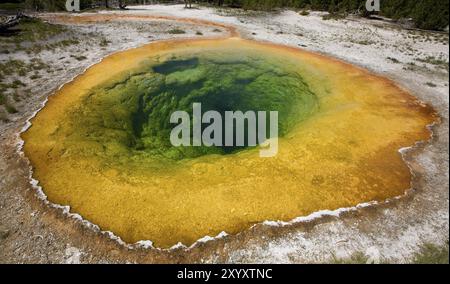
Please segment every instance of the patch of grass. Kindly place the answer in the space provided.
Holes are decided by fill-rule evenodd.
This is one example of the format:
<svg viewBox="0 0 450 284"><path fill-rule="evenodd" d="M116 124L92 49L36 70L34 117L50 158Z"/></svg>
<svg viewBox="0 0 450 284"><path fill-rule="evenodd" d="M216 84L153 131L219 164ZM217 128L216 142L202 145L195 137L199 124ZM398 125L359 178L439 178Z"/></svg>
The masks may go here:
<svg viewBox="0 0 450 284"><path fill-rule="evenodd" d="M47 47L48 46L43 46L39 44L36 43L31 46L31 47L24 49L26 53L30 55L33 54L37 54L39 53Z"/></svg>
<svg viewBox="0 0 450 284"><path fill-rule="evenodd" d="M415 71L417 71L419 68L415 62L410 62L406 64L407 65L403 67L404 70Z"/></svg>
<svg viewBox="0 0 450 284"><path fill-rule="evenodd" d="M302 16L306 16L310 15L310 12L306 10L302 10L299 14Z"/></svg>
<svg viewBox="0 0 450 284"><path fill-rule="evenodd" d="M211 32L220 33L222 32L222 30L215 28L217 29L215 29Z"/></svg>
<svg viewBox="0 0 450 284"><path fill-rule="evenodd" d="M79 44L81 42L77 39L67 39L48 44L45 45L45 48L49 50L53 50L57 48L64 48L73 45ZM36 45L34 48L35 49L37 49ZM43 49L43 47L39 47L42 49Z"/></svg>
<svg viewBox="0 0 450 284"><path fill-rule="evenodd" d="M82 61L87 59L87 57L86 56L82 56L81 54L81 56L71 55L71 57L77 59L75 60Z"/></svg>
<svg viewBox="0 0 450 284"><path fill-rule="evenodd" d="M449 70L449 62L444 60L444 59L433 57L435 56L427 56L429 57L421 58L419 58L415 59L419 62L420 62L436 66Z"/></svg>
<svg viewBox="0 0 450 284"><path fill-rule="evenodd" d="M22 69L20 69L20 71L19 69L17 73L18 75L24 77L22 76L26 76L27 73L26 70Z"/></svg>
<svg viewBox="0 0 450 284"><path fill-rule="evenodd" d="M42 62L40 59L35 58L31 59L29 63L19 60L10 60L0 64L0 78L4 78L16 74L23 77L30 72L40 70L48 67L48 65ZM8 86L14 88L24 84L17 80L12 84Z"/></svg>
<svg viewBox="0 0 450 284"><path fill-rule="evenodd" d="M35 80L41 78L41 76L37 74L35 74L31 76L30 77L31 80Z"/></svg>
<svg viewBox="0 0 450 284"><path fill-rule="evenodd" d="M32 59L30 64L30 68L35 71L42 70L42 69L49 68L49 65L48 65L40 60L41 59Z"/></svg>
<svg viewBox="0 0 450 284"><path fill-rule="evenodd" d="M401 63L398 59L391 57L387 57L387 59L394 63L399 64L397 63Z"/></svg>
<svg viewBox="0 0 450 284"><path fill-rule="evenodd" d="M415 264L449 264L449 241L447 240L445 244L440 246L435 245L431 244L424 244L420 246L418 251L414 254L413 258L409 262ZM368 256L361 252L355 252L351 257L347 258L337 258L334 254L330 262L330 263L335 264L367 264L369 260ZM381 263L388 263L387 259L381 259Z"/></svg>
<svg viewBox="0 0 450 284"><path fill-rule="evenodd" d="M266 15L267 11L257 10L251 9L250 10L248 6L247 9L236 8L226 7L219 7L221 8L216 8L216 12L220 15L223 16L242 17L242 16L249 17L258 17ZM272 10L271 13L279 13L279 10Z"/></svg>
<svg viewBox="0 0 450 284"><path fill-rule="evenodd" d="M331 261L332 264L365 264L368 262L369 258L364 253L360 252L355 252L351 257L347 258L338 258L334 255L333 254L333 258Z"/></svg>
<svg viewBox="0 0 450 284"><path fill-rule="evenodd" d="M197 31L196 34L197 35L201 36L202 34L203 36L203 33L199 31Z"/></svg>
<svg viewBox="0 0 450 284"><path fill-rule="evenodd" d="M338 20L345 19L347 16L345 14L339 13L328 13L330 14L323 15L322 18L324 20Z"/></svg>
<svg viewBox="0 0 450 284"><path fill-rule="evenodd" d="M172 29L167 32L170 34L185 34L186 32L184 30L178 29Z"/></svg>
<svg viewBox="0 0 450 284"><path fill-rule="evenodd" d="M437 87L437 85L431 82L427 82L426 85L433 88Z"/></svg>
<svg viewBox="0 0 450 284"><path fill-rule="evenodd" d="M441 246L437 246L432 244L424 244L420 249L420 251L415 254L413 261L414 264L449 264L449 242L447 241L445 245Z"/></svg>
<svg viewBox="0 0 450 284"><path fill-rule="evenodd" d="M43 21L37 18L25 18L16 26L10 29L10 35L7 37L1 37L2 42L8 50L23 51L29 54L36 54L41 52L44 50L52 50L58 47L65 47L80 43L73 32L65 26L52 24ZM60 38L68 38L59 41Z"/></svg>
<svg viewBox="0 0 450 284"><path fill-rule="evenodd" d="M4 94L0 93L0 105L4 105L6 102L6 98Z"/></svg>
<svg viewBox="0 0 450 284"><path fill-rule="evenodd" d="M67 40L63 40L58 43L59 46L62 47L67 47L73 45L79 44L80 43L78 39L65 39Z"/></svg>
<svg viewBox="0 0 450 284"><path fill-rule="evenodd" d="M60 25L56 25L47 23L39 19L35 18L27 18L20 21L18 26L10 30L16 31L16 34L9 38L4 40L13 43L20 43L25 41L32 42L41 41L46 40L61 33L66 31L66 28Z"/></svg>
<svg viewBox="0 0 450 284"><path fill-rule="evenodd" d="M359 41L354 41L355 44L364 45L371 45L375 43L375 42L368 40L357 40Z"/></svg>
<svg viewBox="0 0 450 284"><path fill-rule="evenodd" d="M13 105L7 104L5 106L6 111L11 114L14 114L18 112L16 108Z"/></svg>
<svg viewBox="0 0 450 284"><path fill-rule="evenodd" d="M17 79L13 81L11 85L10 83L10 87L15 88L17 88L21 86L25 87L27 85L18 79Z"/></svg>
<svg viewBox="0 0 450 284"><path fill-rule="evenodd" d="M0 63L0 74L4 75L2 76L7 76L18 73L21 69L25 68L26 64L24 61L18 60L10 60L3 63Z"/></svg>
<svg viewBox="0 0 450 284"><path fill-rule="evenodd" d="M109 45L111 42L105 39L102 39L99 44L101 47L105 47Z"/></svg>

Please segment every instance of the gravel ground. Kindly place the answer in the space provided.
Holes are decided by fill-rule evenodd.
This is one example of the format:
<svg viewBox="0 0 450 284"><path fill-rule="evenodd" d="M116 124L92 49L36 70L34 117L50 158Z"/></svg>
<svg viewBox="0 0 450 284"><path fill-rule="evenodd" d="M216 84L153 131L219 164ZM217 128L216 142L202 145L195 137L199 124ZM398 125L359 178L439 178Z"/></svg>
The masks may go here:
<svg viewBox="0 0 450 284"><path fill-rule="evenodd" d="M27 86L18 90L33 94L15 103L19 113L7 115L9 122L0 122L0 263L184 263L188 262L209 263L296 263L327 262L335 258L347 258L357 253L362 253L373 259L397 263L408 262L421 244L428 243L443 245L448 239L448 192L448 159L449 155L448 126L449 83L448 70L448 34L403 29L392 23L355 18L336 21L322 19L322 13L312 13L306 17L292 11L283 11L276 13L251 13L238 10L185 9L180 5L172 6L154 5L138 7L119 13L123 17L118 21L87 22L69 25L71 36L76 36L79 42L63 48L42 51L36 56L17 50L8 54L0 54L0 63L13 58L28 62L35 57L49 65L45 70L39 71L40 78L19 77ZM29 181L29 165L26 158L17 153L18 134L32 114L40 109L47 96L52 94L62 83L67 82L109 54L158 40L173 38L226 36L235 30L223 28L219 34L206 20L235 27L242 37L263 41L270 41L322 53L368 69L393 80L419 98L434 107L442 118L442 124L433 127L434 136L431 142L405 154L405 159L414 174L412 188L406 195L383 204L369 206L304 222L285 224L272 222L258 225L235 236L224 236L211 241L207 237L189 249L181 247L166 251L142 247L132 249L64 214L63 210L48 206L38 198ZM40 14L44 19L60 22L66 20L54 14ZM197 19L204 22L171 21L169 17ZM174 29L183 29L185 34L175 35L168 33ZM108 16L112 11L96 13L96 16ZM138 16L142 18L134 19L126 16Z"/></svg>

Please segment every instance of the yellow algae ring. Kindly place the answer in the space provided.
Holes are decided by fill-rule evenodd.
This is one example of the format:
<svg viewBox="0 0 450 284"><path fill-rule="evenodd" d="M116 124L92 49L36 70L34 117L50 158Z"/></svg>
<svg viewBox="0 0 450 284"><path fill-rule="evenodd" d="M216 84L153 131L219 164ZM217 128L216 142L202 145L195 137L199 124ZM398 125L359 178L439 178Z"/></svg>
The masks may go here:
<svg viewBox="0 0 450 284"><path fill-rule="evenodd" d="M70 206L72 210L105 230L111 231L129 243L150 239L157 247L168 248L180 242L188 246L206 235L216 235L223 231L233 234L266 220L289 220L321 210L333 210L371 201L381 201L403 194L410 186L411 175L399 152L401 148L411 146L417 141L429 139L430 133L425 127L436 120L433 110L387 80L371 74L366 71L327 57L292 48L234 38L224 39L192 40L160 42L111 55L66 85L54 95L32 121L32 127L22 135L25 142L24 149L34 168L34 174L51 202ZM173 147L169 139L172 128L169 119L172 112L178 110L190 111L194 102L201 102L204 110L259 110L279 112L279 151L274 158L261 158L257 147Z"/></svg>

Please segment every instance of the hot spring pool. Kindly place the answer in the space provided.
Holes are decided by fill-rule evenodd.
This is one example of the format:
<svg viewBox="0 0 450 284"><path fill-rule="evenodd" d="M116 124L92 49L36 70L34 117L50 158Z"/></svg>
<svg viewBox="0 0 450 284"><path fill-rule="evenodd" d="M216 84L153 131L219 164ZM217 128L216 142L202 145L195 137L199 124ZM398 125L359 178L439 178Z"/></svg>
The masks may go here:
<svg viewBox="0 0 450 284"><path fill-rule="evenodd" d="M176 41L160 42L109 56L66 85L54 95L32 121L32 127L22 135L25 142L24 149L34 168L34 174L51 202L70 206L72 210L105 230L111 231L129 243L149 239L158 247L168 248L180 242L189 245L206 235L216 235L221 232L236 233L265 220L289 220L321 210L353 206L363 202L380 201L403 194L410 186L411 175L398 150L430 137L426 126L435 120L433 110L390 82L360 69L326 57L286 47L233 38L227 39ZM201 102L204 110L263 110L279 111L279 148L277 157L264 159L259 156L258 147L172 147L169 138L173 125L169 123L170 114L177 109L192 112L193 102Z"/></svg>

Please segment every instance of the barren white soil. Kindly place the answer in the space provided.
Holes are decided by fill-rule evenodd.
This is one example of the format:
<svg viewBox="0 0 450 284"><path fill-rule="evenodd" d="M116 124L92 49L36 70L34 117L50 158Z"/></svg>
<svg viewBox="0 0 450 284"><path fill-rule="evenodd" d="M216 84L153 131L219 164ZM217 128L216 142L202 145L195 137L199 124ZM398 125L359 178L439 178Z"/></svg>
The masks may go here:
<svg viewBox="0 0 450 284"><path fill-rule="evenodd" d="M374 205L309 221L292 224L272 223L260 224L235 236L228 236L199 243L190 249L182 247L167 251L152 249L130 249L66 216L58 209L51 208L36 197L35 190L29 185L29 168L26 158L17 154L18 134L28 119L57 88L109 54L142 45L152 41L177 37L202 37L219 36L213 27L165 20L127 20L71 25L70 29L79 37L79 43L66 48L45 50L34 56L48 64L48 74L42 73L41 79L21 78L33 95L17 103L18 113L8 115L9 122L0 122L0 262L53 263L179 262L232 263L305 263L328 262L336 258L348 258L358 253L364 254L374 262L381 261L396 263L409 262L423 243L442 245L449 239L449 195L448 174L449 144L448 137L449 75L448 71L449 51L448 34L403 29L392 23L353 17L337 20L323 20L321 12L303 16L293 10L274 13L251 12L224 9L220 10L201 7L197 9L184 9L183 5L132 6L128 11L111 11L97 12L104 14L112 13L180 17L206 20L235 26L242 37L263 41L269 41L325 54L365 68L393 80L423 101L433 106L442 118L442 123L433 127L434 137L427 145L413 152L405 153L405 159L414 174L412 188L403 196L383 204ZM0 62L15 59L29 61L32 55L19 51L0 55ZM167 32L176 28L185 30L186 34L174 35ZM106 39L110 44L98 46L99 39ZM41 14L37 16L51 20L53 14ZM73 55L86 57L81 60L76 59Z"/></svg>

